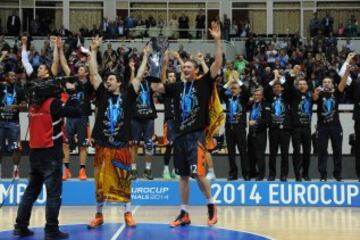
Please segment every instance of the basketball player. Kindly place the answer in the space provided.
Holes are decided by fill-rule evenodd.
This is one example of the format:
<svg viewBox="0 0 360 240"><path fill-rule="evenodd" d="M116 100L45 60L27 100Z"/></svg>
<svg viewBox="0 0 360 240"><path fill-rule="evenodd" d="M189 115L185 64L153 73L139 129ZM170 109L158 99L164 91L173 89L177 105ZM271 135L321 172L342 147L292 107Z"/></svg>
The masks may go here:
<svg viewBox="0 0 360 240"><path fill-rule="evenodd" d="M212 88L219 71L222 66L223 54L221 43L221 31L218 23L212 22L212 26L209 30L211 35L215 41L215 60L210 69L201 79L195 80L198 69L198 65L196 61L190 59L185 62L182 69L183 75L185 81L166 85L159 83L152 83L152 88L157 92L168 94L174 98L175 114L176 137L174 143L175 166L176 172L180 177L180 190L181 200L180 213L176 219L170 223L170 227L175 227L187 225L191 223L188 211L189 187L189 177L196 178L200 188L207 200L208 204L208 225L213 225L217 223L217 209L212 198L211 193L210 185L205 176L205 128L208 123L208 109L210 94Z"/></svg>
<svg viewBox="0 0 360 240"><path fill-rule="evenodd" d="M136 224L131 212L131 155L128 146L131 115L130 103L136 100L137 95L136 92L140 87L140 81L138 80L144 73L150 51L148 45L144 49L144 56L136 78L132 76L132 81L127 90L123 85L123 77L112 73L107 76L105 86L98 72L98 65L96 61L97 49L101 45L102 39L97 37L92 40L89 70L90 68L90 80L95 90L98 110L93 131L93 136L96 146L96 150L94 163L95 171L96 197L97 204L95 217L88 226L89 229L96 228L102 225L104 221L102 211L104 201L125 203L125 211L124 218L126 226L133 228Z"/></svg>

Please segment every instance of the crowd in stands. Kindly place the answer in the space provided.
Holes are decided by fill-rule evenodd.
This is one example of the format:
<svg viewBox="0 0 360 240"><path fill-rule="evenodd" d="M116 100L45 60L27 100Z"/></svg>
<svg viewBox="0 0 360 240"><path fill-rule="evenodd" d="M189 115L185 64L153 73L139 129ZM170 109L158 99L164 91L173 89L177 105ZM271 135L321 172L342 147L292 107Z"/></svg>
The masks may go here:
<svg viewBox="0 0 360 240"><path fill-rule="evenodd" d="M312 38L304 42L298 34L289 35L280 40L275 34L271 40L256 38L250 33L249 37L246 41L246 49L245 53L237 55L235 61L227 61L226 56L223 56L223 66L217 81L220 93L225 86L231 88L234 83L238 82L240 87L246 87L250 96L255 96L260 89L266 89L270 86L277 85L283 80L280 76L291 76L295 74L297 80L306 82L310 92L318 94L324 83L324 79L331 79L335 85L344 85L343 77L346 65L352 60L354 66L360 66L360 58L354 55L349 58L350 53L354 51L350 37L339 52L337 48L337 39L330 28L326 30L327 23L332 21L328 20L320 21L325 23L324 27L319 27ZM51 66L54 62L54 51L60 48L63 55L62 67L57 67L56 71L68 75L77 75L80 68L87 65L90 50L84 48L84 37L100 34L105 38L114 36L109 29L112 24L104 18L98 29L96 25L90 32L84 29L76 34L71 33L63 27L56 32L57 37L46 37L41 49L36 49L31 43L31 35L27 34L21 36L27 38L26 47L20 37L13 45L7 44L3 34L0 38L0 79L7 80L9 71L16 73L16 80L18 85L26 89L26 84L29 80L26 67L24 63L24 50L32 72L36 72L42 65ZM125 83L131 82L131 75L132 67L140 65L143 55L142 51L135 48L130 48L123 43L115 50L111 43L107 43L102 52L97 51L97 62L99 66L99 72L104 76L111 74L123 76ZM169 53L169 59L165 67L169 73L175 73L177 79L181 79L182 69L184 62L195 59L204 63L203 70L214 62L214 56L207 52L194 56L181 46L178 51ZM354 103L354 93L344 87L340 94L336 95L336 103ZM137 24L135 19L130 16L123 21L123 33ZM358 78L357 69L347 69L347 73L353 80ZM257 175L248 171L243 173L245 179L249 179ZM230 30L229 21L225 15L223 26ZM183 22L186 30L186 15L181 16L178 23ZM152 100L156 103L161 102L158 94L154 94ZM157 22L150 18L144 23L151 26ZM237 174L230 172L229 180L237 179ZM341 182L341 172L337 172L334 177ZM321 178L326 181L326 175L321 171ZM228 98L221 97L222 101L227 104ZM286 181L288 175L284 173L282 180ZM281 124L276 127L281 129L285 126ZM259 176L257 180L262 180L265 176ZM274 176L270 176L269 180L273 180ZM68 73L64 70L69 68ZM296 178L301 180L300 175ZM271 102L272 98L267 98ZM228 144L231 139L227 139Z"/></svg>

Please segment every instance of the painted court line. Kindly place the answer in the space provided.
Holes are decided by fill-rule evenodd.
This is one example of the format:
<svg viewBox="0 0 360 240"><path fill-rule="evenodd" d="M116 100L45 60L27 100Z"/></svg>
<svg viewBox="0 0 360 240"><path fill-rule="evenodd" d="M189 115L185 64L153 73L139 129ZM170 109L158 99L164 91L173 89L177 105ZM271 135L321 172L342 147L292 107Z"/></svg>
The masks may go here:
<svg viewBox="0 0 360 240"><path fill-rule="evenodd" d="M121 226L115 233L112 237L111 240L116 240L124 230L126 226L125 222L124 224L121 225ZM136 206L132 212L133 215L135 215L136 211L140 208L139 204L138 206Z"/></svg>

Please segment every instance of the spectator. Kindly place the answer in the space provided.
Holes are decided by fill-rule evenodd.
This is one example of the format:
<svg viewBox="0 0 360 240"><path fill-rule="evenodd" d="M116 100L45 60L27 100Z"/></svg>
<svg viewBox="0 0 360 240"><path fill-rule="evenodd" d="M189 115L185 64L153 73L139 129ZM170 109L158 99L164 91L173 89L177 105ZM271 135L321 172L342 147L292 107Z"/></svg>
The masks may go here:
<svg viewBox="0 0 360 240"><path fill-rule="evenodd" d="M310 33L311 37L315 36L318 32L318 31L320 28L320 22L318 18L317 12L315 12L313 13L313 17L310 21L309 28L310 26Z"/></svg>
<svg viewBox="0 0 360 240"><path fill-rule="evenodd" d="M132 29L132 28L136 27L136 21L133 15L128 16L125 20L125 28L127 31Z"/></svg>
<svg viewBox="0 0 360 240"><path fill-rule="evenodd" d="M246 40L245 45L246 52L246 56L249 61L252 61L253 59L254 53L256 49L256 43L253 37L253 35L249 35L251 36Z"/></svg>
<svg viewBox="0 0 360 240"><path fill-rule="evenodd" d="M198 13L196 17L196 27L197 31L196 32L196 37L197 39L201 39L205 28L205 15L203 10L201 8Z"/></svg>
<svg viewBox="0 0 360 240"><path fill-rule="evenodd" d="M352 15L348 22L347 26L346 24L345 32L347 37L356 37L358 34L357 27L358 29L358 24L356 20L353 15Z"/></svg>
<svg viewBox="0 0 360 240"><path fill-rule="evenodd" d="M107 50L104 52L103 57L103 61L102 61L104 65L104 68L109 65L108 64L109 62L113 62L116 63L117 61L117 55L116 51L112 49L112 45L113 44L109 43L107 45Z"/></svg>
<svg viewBox="0 0 360 240"><path fill-rule="evenodd" d="M343 51L348 52L353 52L354 50L354 48L350 38L347 38L345 43L344 43L342 47Z"/></svg>
<svg viewBox="0 0 360 240"><path fill-rule="evenodd" d="M41 62L41 57L40 55L36 50L34 46L31 46L30 48L29 61L34 69L34 71L37 71L37 68L40 66Z"/></svg>
<svg viewBox="0 0 360 240"><path fill-rule="evenodd" d="M157 25L156 21L152 15L149 15L148 19L146 21L146 27L147 29L151 27L156 27Z"/></svg>
<svg viewBox="0 0 360 240"><path fill-rule="evenodd" d="M124 21L121 19L119 19L117 23L117 33L120 38L123 38L125 35L125 28Z"/></svg>
<svg viewBox="0 0 360 240"><path fill-rule="evenodd" d="M330 32L333 32L333 24L334 20L333 19L329 14L327 11L326 14L324 18L322 19L321 23L323 31L326 37L327 36L328 36Z"/></svg>
<svg viewBox="0 0 360 240"><path fill-rule="evenodd" d="M343 23L339 23L337 31L337 36L339 37L343 37L345 34L345 29Z"/></svg>
<svg viewBox="0 0 360 240"><path fill-rule="evenodd" d="M12 15L8 17L7 24L7 31L9 35L14 36L18 36L20 32L21 23L20 20L19 16L16 15L15 11L13 11Z"/></svg>
<svg viewBox="0 0 360 240"><path fill-rule="evenodd" d="M173 14L170 20L168 25L169 29L169 37L173 39L176 39L177 37L177 31L179 27L177 17L175 14Z"/></svg>
<svg viewBox="0 0 360 240"><path fill-rule="evenodd" d="M57 31L58 35L60 35L62 37L68 37L70 33L71 32L67 29L65 29L64 25L61 25L60 29Z"/></svg>
<svg viewBox="0 0 360 240"><path fill-rule="evenodd" d="M230 36L231 20L226 16L228 15L224 14L224 22L223 27L224 25L223 29L224 27L224 35L223 35L225 40L229 41L230 40Z"/></svg>
<svg viewBox="0 0 360 240"><path fill-rule="evenodd" d="M100 30L101 35L105 38L109 37L108 36L109 28L109 22L107 18L105 17L104 17L100 24L99 30Z"/></svg>
<svg viewBox="0 0 360 240"><path fill-rule="evenodd" d="M285 69L287 65L289 60L289 56L287 54L285 49L281 49L277 58L276 59L279 63L280 64L280 68Z"/></svg>
<svg viewBox="0 0 360 240"><path fill-rule="evenodd" d="M179 17L178 22L179 32L180 30L179 37L182 38L188 38L189 36L189 31L188 33L189 27L189 20L188 16L185 15L185 12L182 12L182 15Z"/></svg>
<svg viewBox="0 0 360 240"><path fill-rule="evenodd" d="M244 59L243 55L238 55L237 54L236 59L234 62L234 69L241 75L243 74L246 68L249 63L246 59Z"/></svg>
<svg viewBox="0 0 360 240"><path fill-rule="evenodd" d="M36 16L36 18L31 20L30 25L30 34L33 35L38 35L39 33L39 31L40 25L38 16Z"/></svg>

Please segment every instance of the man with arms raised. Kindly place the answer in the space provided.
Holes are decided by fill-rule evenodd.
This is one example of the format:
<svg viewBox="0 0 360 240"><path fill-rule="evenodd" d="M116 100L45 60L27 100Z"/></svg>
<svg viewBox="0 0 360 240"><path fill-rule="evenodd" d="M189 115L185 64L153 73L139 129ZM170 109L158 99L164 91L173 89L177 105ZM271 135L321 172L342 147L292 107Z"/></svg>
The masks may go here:
<svg viewBox="0 0 360 240"><path fill-rule="evenodd" d="M222 65L222 59L221 31L218 23L213 22L210 32L215 41L215 60L207 74L200 79L196 80L196 75L198 67L198 63L192 60L187 60L182 67L183 76L185 81L166 85L159 83L152 83L153 90L158 92L165 93L174 98L176 137L174 142L175 170L180 177L181 211L179 215L174 221L170 223L171 227L183 226L191 223L187 208L189 196L189 180L190 176L196 179L200 188L208 202L208 225L213 225L217 223L217 209L211 194L210 184L205 177L205 134L204 130L208 123L208 107L211 89Z"/></svg>

